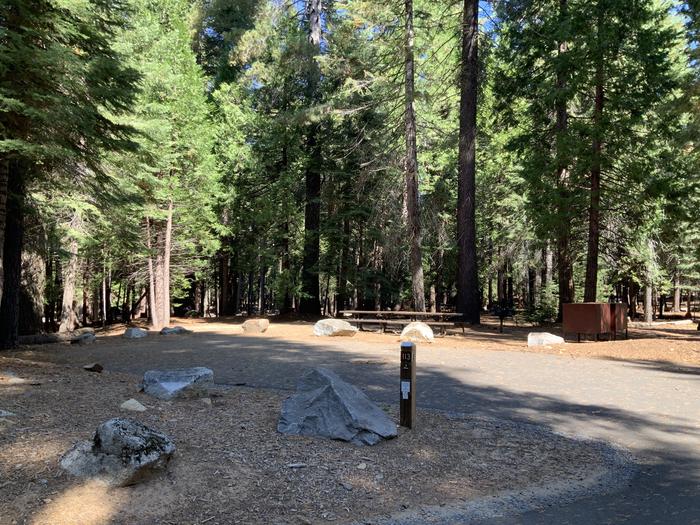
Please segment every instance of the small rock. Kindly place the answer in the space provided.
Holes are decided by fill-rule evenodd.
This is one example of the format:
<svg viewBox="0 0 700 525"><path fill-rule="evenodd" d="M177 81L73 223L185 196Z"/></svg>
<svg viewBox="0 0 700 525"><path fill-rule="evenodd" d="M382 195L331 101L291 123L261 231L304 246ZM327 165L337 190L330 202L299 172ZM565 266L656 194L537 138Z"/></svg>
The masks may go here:
<svg viewBox="0 0 700 525"><path fill-rule="evenodd" d="M9 417L15 416L16 415L12 412L0 409L0 418Z"/></svg>
<svg viewBox="0 0 700 525"><path fill-rule="evenodd" d="M341 481L340 484L344 489L348 491L352 491L353 490L353 486L349 483L348 483Z"/></svg>
<svg viewBox="0 0 700 525"><path fill-rule="evenodd" d="M339 319L323 319L314 324L314 335L319 336L343 337L341 336L351 337L355 335L359 330L346 321Z"/></svg>
<svg viewBox="0 0 700 525"><path fill-rule="evenodd" d="M242 324L242 328L245 333L264 333L268 328L270 323L268 319L248 319Z"/></svg>
<svg viewBox="0 0 700 525"><path fill-rule="evenodd" d="M566 341L561 337L545 332L534 332L528 334L528 347L543 346L551 345L556 344L562 344Z"/></svg>
<svg viewBox="0 0 700 525"><path fill-rule="evenodd" d="M200 401L205 405L210 407L212 406L212 402L211 398L207 397L203 398L201 398Z"/></svg>
<svg viewBox="0 0 700 525"><path fill-rule="evenodd" d="M307 467L308 466L304 463L291 463L286 465L288 466L286 467L294 469L303 468Z"/></svg>
<svg viewBox="0 0 700 525"><path fill-rule="evenodd" d="M124 331L123 337L133 339L143 338L149 335L147 331L140 328L134 327L129 327Z"/></svg>
<svg viewBox="0 0 700 525"><path fill-rule="evenodd" d="M104 370L104 367L100 364L95 362L95 363L88 364L83 366L84 370L93 372L100 373Z"/></svg>
<svg viewBox="0 0 700 525"><path fill-rule="evenodd" d="M86 332L75 337L71 340L71 344L85 345L94 343L96 340L95 334L90 332Z"/></svg>
<svg viewBox="0 0 700 525"><path fill-rule="evenodd" d="M191 331L184 328L184 327L180 326L177 326L173 327L164 327L160 332L161 335L178 335L191 333Z"/></svg>
<svg viewBox="0 0 700 525"><path fill-rule="evenodd" d="M367 464L363 462L362 462L358 464L357 467L360 470L365 470L367 468Z"/></svg>
<svg viewBox="0 0 700 525"><path fill-rule="evenodd" d="M120 405L121 410L126 410L138 412L142 412L146 411L146 407L139 402L135 399L131 398Z"/></svg>
<svg viewBox="0 0 700 525"><path fill-rule="evenodd" d="M412 342L427 342L432 343L434 340L434 335L430 326L422 322L411 322L403 329L400 338L401 341Z"/></svg>

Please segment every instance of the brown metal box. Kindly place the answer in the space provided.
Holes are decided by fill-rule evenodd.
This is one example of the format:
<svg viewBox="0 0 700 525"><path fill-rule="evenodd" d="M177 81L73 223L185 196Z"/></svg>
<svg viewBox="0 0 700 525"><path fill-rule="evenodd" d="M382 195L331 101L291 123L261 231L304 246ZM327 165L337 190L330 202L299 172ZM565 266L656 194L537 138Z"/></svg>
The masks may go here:
<svg viewBox="0 0 700 525"><path fill-rule="evenodd" d="M591 335L610 334L614 340L618 331L623 331L627 329L627 305L623 303L569 303L563 305L563 330L564 334L571 333Z"/></svg>

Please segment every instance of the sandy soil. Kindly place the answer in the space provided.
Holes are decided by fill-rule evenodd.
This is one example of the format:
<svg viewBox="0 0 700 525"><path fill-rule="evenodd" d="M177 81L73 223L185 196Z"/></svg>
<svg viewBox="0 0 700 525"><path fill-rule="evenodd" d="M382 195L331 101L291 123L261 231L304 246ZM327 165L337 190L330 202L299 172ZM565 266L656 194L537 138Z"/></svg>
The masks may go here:
<svg viewBox="0 0 700 525"><path fill-rule="evenodd" d="M568 479L580 479L600 470L604 462L597 447L532 427L491 419L454 417L433 412L420 412L421 427L401 432L399 438L371 447L357 447L341 442L280 435L274 429L283 397L282 393L238 387L214 392L211 406L199 400L164 402L138 393L138 377L106 371L101 375L78 368L0 357L0 407L17 415L0 418L0 524L81 524L281 523L300 524L363 520L421 506L463 501L480 496ZM58 468L59 457L77 440L90 439L98 423L117 415L133 417L173 437L178 450L166 474L134 487L107 489L98 483L73 479ZM137 414L120 411L119 404L133 396L149 409ZM378 337L371 334L359 334L363 338ZM386 408L396 420L395 409Z"/></svg>
<svg viewBox="0 0 700 525"><path fill-rule="evenodd" d="M514 326L511 321L505 325L503 333L499 332L498 319L486 317L479 328L466 328L464 334L459 330L450 330L446 336L437 337L431 347L458 350L481 349L499 351L515 351L564 355L574 358L593 358L634 361L648 361L681 367L685 365L700 366L700 332L695 324L656 324L651 328L629 328L629 339L622 338L615 341L583 341L579 343L569 338L565 344L531 348L527 347L527 333L534 331L545 331L562 336L560 325L544 327ZM312 323L300 321L294 322L275 322L274 317L265 337L304 342L315 339L312 334ZM221 319L176 319L172 324L180 324L194 330L222 333L242 333L240 325L245 318L233 317ZM371 331L362 331L352 338L352 342L384 344L390 342L398 344L400 334L388 332L384 334ZM112 328L107 334L123 334L124 326L120 325Z"/></svg>

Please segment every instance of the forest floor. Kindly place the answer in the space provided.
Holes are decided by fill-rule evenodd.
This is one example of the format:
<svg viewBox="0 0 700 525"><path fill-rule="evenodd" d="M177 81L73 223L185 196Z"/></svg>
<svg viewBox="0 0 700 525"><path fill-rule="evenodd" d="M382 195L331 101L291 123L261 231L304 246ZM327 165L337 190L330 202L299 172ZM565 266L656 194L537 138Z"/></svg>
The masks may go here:
<svg viewBox="0 0 700 525"><path fill-rule="evenodd" d="M555 487L598 484L610 461L596 443L573 440L540 427L477 416L460 416L421 410L418 415L422 424L414 431L401 430L398 438L372 447L358 447L342 442L277 434L276 425L284 395L275 391L237 387L218 388L207 405L200 400L161 401L138 392L139 376L108 371L98 374L73 367L0 357L0 407L17 415L0 418L0 524L94 525L110 523L128 524L239 523L289 524L371 522L374 518L412 510L419 507L467 501L505 491L521 491L534 486ZM118 409L122 401L134 397L148 408L136 416L140 421L171 436L177 445L176 455L165 474L133 487L109 489L99 483L73 479L59 468L58 459L75 441L90 439L97 425L109 417L134 415ZM396 408L386 406L388 413L397 420Z"/></svg>
<svg viewBox="0 0 700 525"><path fill-rule="evenodd" d="M700 474L697 377L700 373L700 338L694 324L630 328L630 341L570 343L533 349L526 347L527 333L541 328L507 326L501 335L495 320L487 319L483 326L437 338L433 345L418 345L418 427L376 447L356 448L343 443L283 436L274 431L282 400L292 390L301 374L311 366L327 366L360 387L396 419L399 335L362 332L351 338L314 338L311 322L272 322L266 334L243 334L239 319L172 320L194 331L182 336L159 336L156 332L141 340L122 339L123 325L98 332L97 342L83 347L62 343L24 347L0 357L0 408L18 415L0 418L0 523L81 523L274 523L377 522L378 516L413 511L426 506L465 502L513 490L524 493L533 486L584 482L599 475L608 459L592 439L610 442L632 451L645 473L621 495L574 507L570 523L619 523L607 517L622 514L639 523L682 511L691 524L700 516ZM137 418L174 438L179 451L166 475L136 487L106 490L98 485L72 480L57 468L58 457L75 441L89 439L98 423L123 413L118 405L133 396L149 408ZM136 392L144 370L206 365L214 370L218 389L210 407L199 401L161 402ZM102 375L83 371L81 366L96 360L106 367ZM557 509L559 502L541 504L531 521L538 524L547 508ZM9 374L30 379L29 383L13 385ZM561 514L554 513L551 523L563 523ZM558 334L556 326L543 329Z"/></svg>

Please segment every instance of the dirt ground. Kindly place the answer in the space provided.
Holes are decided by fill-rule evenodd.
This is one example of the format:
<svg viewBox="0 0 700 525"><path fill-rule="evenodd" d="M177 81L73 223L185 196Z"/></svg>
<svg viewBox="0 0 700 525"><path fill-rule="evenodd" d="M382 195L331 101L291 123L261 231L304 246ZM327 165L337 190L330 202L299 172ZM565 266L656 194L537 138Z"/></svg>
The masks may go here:
<svg viewBox="0 0 700 525"><path fill-rule="evenodd" d="M578 343L568 335L566 344L530 348L526 345L528 332L544 331L562 336L560 325L544 327L516 326L509 321L505 324L503 333L500 333L498 320L492 317L484 317L479 328L466 328L464 333L459 330L450 330L447 335L437 337L430 347L458 350L480 349L499 351L514 351L565 355L575 358L594 358L614 360L647 361L682 367L683 365L700 366L700 334L695 323L681 324L657 323L652 327L629 328L628 339L620 335L618 341L584 341ZM299 321L295 322L277 322L273 319L265 337L304 342L312 338L312 323ZM198 331L203 330L220 333L241 333L242 317L210 319L179 319L173 322ZM399 333L388 333L382 334L372 331L361 331L351 341L384 344L388 342L399 343ZM108 334L122 334L124 326L115 326Z"/></svg>
<svg viewBox="0 0 700 525"><path fill-rule="evenodd" d="M106 371L100 374L73 367L0 357L0 408L17 415L0 418L0 524L124 524L243 523L298 524L359 521L371 524L372 517L413 509L417 506L465 501L480 496L567 480L579 480L599 472L604 462L597 447L534 427L491 419L447 415L420 411L421 426L413 430L401 430L399 438L371 447L358 447L341 442L281 435L275 431L283 393L241 387L221 389L212 394L210 406L200 400L162 402L138 392L139 377ZM98 423L115 416L130 416L173 437L178 450L166 473L143 484L126 488L108 489L98 483L71 478L58 467L59 457L76 441L91 438ZM133 396L149 409L136 415L119 410L119 404ZM395 420L395 409L385 408Z"/></svg>

